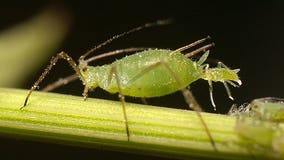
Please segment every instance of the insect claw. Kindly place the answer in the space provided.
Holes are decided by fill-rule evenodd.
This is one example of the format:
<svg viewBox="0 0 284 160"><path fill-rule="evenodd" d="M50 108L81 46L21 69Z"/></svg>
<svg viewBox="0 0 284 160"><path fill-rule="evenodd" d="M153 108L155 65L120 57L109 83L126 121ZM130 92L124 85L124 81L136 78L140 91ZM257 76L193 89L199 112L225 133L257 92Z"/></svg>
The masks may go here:
<svg viewBox="0 0 284 160"><path fill-rule="evenodd" d="M229 96L229 99L233 100L235 99L231 96Z"/></svg>
<svg viewBox="0 0 284 160"><path fill-rule="evenodd" d="M216 111L216 106L217 105L213 104L215 102L212 103L214 111Z"/></svg>
<svg viewBox="0 0 284 160"><path fill-rule="evenodd" d="M237 82L240 87L242 84L241 80L238 80Z"/></svg>
<svg viewBox="0 0 284 160"><path fill-rule="evenodd" d="M28 97L30 96L26 97L26 98L22 107L20 107L20 111L21 110L26 107L28 101Z"/></svg>
<svg viewBox="0 0 284 160"><path fill-rule="evenodd" d="M20 111L21 110L24 108L25 108L26 105L22 105L24 106L20 107Z"/></svg>
<svg viewBox="0 0 284 160"><path fill-rule="evenodd" d="M85 100L86 102L88 95L86 93L81 94L83 95L84 102Z"/></svg>
<svg viewBox="0 0 284 160"><path fill-rule="evenodd" d="M21 106L20 110L24 108L27 104L27 98L26 98L24 103L22 107Z"/></svg>

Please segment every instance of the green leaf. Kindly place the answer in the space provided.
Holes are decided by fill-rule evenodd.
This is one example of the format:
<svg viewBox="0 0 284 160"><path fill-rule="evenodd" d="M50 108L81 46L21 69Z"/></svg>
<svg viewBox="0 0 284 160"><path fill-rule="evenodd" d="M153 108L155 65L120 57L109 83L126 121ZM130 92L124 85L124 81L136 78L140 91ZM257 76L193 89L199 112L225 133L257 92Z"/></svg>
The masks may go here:
<svg viewBox="0 0 284 160"><path fill-rule="evenodd" d="M46 63L46 59L48 59L51 54L54 54L55 50L63 39L66 34L69 27L69 23L70 19L67 13L63 8L47 8L38 15L20 24L0 33L0 71L1 77L0 82L0 86L12 87L19 86L21 82L27 78L31 73L35 72L35 68L41 66Z"/></svg>

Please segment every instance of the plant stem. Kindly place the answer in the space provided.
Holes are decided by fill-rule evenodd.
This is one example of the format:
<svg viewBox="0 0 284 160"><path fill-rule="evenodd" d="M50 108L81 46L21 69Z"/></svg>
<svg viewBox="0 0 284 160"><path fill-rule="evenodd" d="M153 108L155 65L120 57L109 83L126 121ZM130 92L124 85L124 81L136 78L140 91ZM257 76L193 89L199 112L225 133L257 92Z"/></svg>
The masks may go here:
<svg viewBox="0 0 284 160"><path fill-rule="evenodd" d="M194 158L203 159L249 159L261 157L265 159L268 155L255 151L253 156L245 148L245 144L237 143L238 139L238 135L234 130L236 118L223 115L203 113L202 114L215 141L218 151L214 150L200 121L195 112L184 110L142 105L127 103L126 108L129 123L130 137L130 142L127 139L121 104L119 101L112 101L89 98L85 102L82 97L78 97L51 93L35 92L31 95L27 106L23 110L18 109L22 106L28 90L0 88L0 134L25 138L29 138L33 140L47 141L64 143L70 145L77 145L91 147L103 147L110 150L116 150L126 152L132 152L141 154L161 156L165 157L190 159Z"/></svg>

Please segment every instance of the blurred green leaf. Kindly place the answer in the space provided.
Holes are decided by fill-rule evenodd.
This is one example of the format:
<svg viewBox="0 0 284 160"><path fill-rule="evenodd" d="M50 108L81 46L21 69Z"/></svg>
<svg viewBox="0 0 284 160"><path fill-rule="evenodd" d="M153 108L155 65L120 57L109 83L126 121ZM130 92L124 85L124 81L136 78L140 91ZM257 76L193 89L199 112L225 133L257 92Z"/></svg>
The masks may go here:
<svg viewBox="0 0 284 160"><path fill-rule="evenodd" d="M23 80L33 72L36 68L45 63L49 56L54 53L56 49L60 44L67 32L69 27L70 22L70 18L65 10L61 8L47 8L40 13L36 16L20 24L0 33L0 76L1 74L0 82L0 86L13 87L18 87Z"/></svg>

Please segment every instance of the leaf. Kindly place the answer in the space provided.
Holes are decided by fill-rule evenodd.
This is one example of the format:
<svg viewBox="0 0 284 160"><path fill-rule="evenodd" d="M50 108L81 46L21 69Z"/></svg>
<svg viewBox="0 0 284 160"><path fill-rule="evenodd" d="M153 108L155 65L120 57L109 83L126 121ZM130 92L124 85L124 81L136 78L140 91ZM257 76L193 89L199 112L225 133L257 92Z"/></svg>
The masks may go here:
<svg viewBox="0 0 284 160"><path fill-rule="evenodd" d="M13 87L19 86L21 82L27 78L37 68L46 62L46 60L52 53L53 55L55 50L59 45L61 41L62 41L68 30L70 22L70 18L67 12L62 8L47 8L38 15L20 24L0 33L0 72L1 76L0 81L0 86Z"/></svg>

